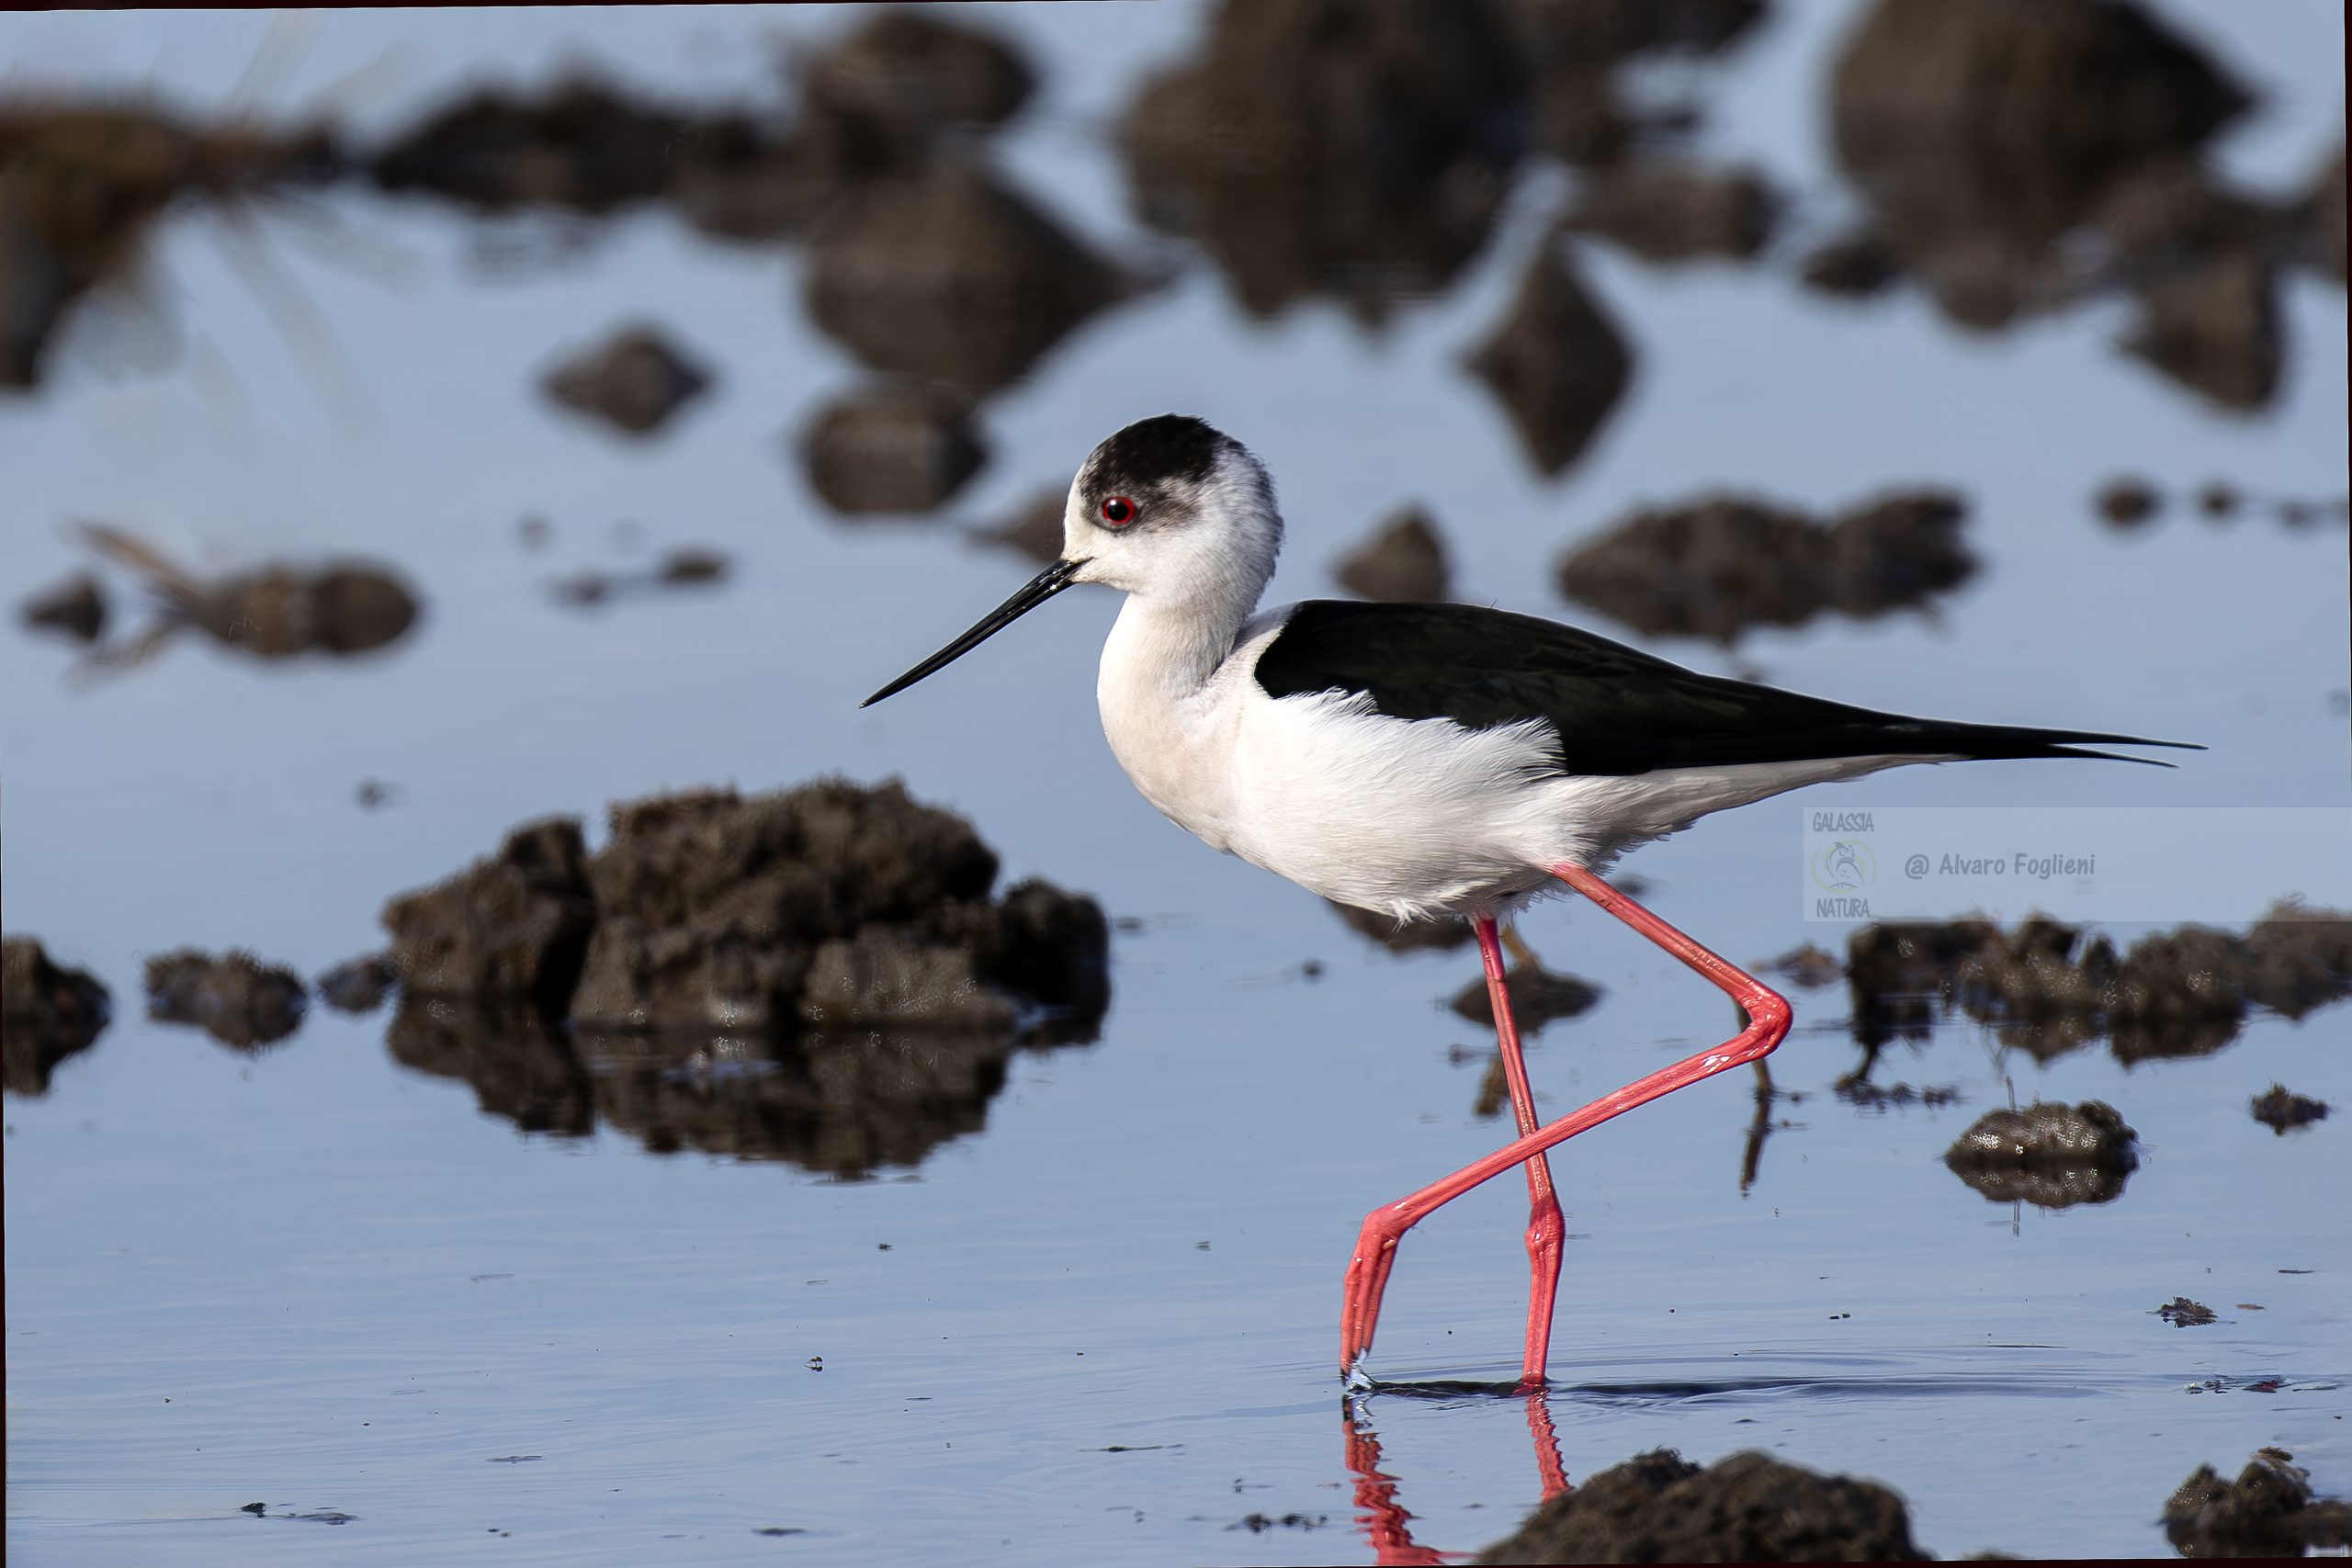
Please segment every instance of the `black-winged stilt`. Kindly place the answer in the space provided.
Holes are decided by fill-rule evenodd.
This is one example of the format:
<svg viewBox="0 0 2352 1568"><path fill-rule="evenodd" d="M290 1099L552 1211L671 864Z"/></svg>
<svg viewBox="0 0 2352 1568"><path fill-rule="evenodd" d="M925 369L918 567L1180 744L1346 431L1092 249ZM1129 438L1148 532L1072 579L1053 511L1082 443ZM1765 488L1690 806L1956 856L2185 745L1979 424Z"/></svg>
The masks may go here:
<svg viewBox="0 0 2352 1568"><path fill-rule="evenodd" d="M1098 705L1111 748L1136 787L1161 812L1207 842L1337 901L1402 918L1456 913L1471 919L1482 955L1520 1138L1498 1151L1366 1217L1346 1276L1340 1366L1351 1374L1369 1348L1398 1240L1428 1213L1516 1165L1525 1168L1532 1203L1526 1240L1533 1269L1522 1377L1538 1383L1545 1366L1564 1231L1545 1151L1572 1135L1679 1088L1768 1055L1786 1034L1792 1013L1783 998L1609 886L1600 874L1623 852L1686 827L1702 816L1815 783L1851 779L1903 763L2043 757L2114 757L2079 744L2177 745L2118 735L1927 720L1868 710L1687 670L1568 626L1474 605L1310 602L1258 612L1283 536L1272 477L1246 447L1197 419L1170 414L1132 423L1098 446L1077 472L1065 510L1063 557L955 641L868 698L868 706L933 673L1028 611L1078 582L1103 582L1128 594L1100 660ZM1733 998L1748 1021L1734 1039L1540 1126L1505 985L1497 917L1561 882L1645 935Z"/></svg>

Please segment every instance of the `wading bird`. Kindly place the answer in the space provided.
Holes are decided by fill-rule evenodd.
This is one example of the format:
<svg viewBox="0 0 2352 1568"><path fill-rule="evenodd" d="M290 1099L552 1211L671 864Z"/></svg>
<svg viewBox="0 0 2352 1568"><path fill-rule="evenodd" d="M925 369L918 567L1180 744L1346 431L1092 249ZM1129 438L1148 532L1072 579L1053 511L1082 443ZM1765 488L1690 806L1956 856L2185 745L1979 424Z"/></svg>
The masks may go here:
<svg viewBox="0 0 2352 1568"><path fill-rule="evenodd" d="M2174 745L2117 735L1916 719L1695 672L1584 631L1539 618L1470 605L1310 602L1259 612L1283 533L1270 473L1245 446L1197 419L1166 414L1122 428L1088 456L1068 492L1062 557L961 637L867 699L867 706L924 679L1070 585L1103 582L1128 595L1103 648L1097 683L1101 719L1114 755L1136 787L1162 813L1205 841L1337 901L1396 917L1467 916L1481 949L1519 1138L1500 1150L1367 1216L1345 1277L1340 1368L1351 1375L1370 1348L1386 1280L1403 1234L1437 1207L1517 1165L1530 1183L1532 1284L1522 1378L1540 1383L1544 1372L1565 1231L1545 1151L1604 1120L1771 1052L1788 1032L1792 1010L1780 995L1609 886L1600 874L1618 855L1717 811L1816 783L1852 779L1901 764L1984 759L2114 756L2079 744ZM1505 985L1497 919L1558 881L1654 942L1735 999L1748 1022L1735 1038L1540 1126Z"/></svg>

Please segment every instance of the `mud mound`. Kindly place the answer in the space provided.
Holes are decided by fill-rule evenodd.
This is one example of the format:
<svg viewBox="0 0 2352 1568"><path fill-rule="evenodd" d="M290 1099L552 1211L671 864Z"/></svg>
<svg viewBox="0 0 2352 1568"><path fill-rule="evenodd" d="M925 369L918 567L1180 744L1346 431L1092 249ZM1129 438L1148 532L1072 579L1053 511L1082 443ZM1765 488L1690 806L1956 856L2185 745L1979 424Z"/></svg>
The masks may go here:
<svg viewBox="0 0 2352 1568"><path fill-rule="evenodd" d="M1677 507L1640 511L1601 536L1564 555L1556 570L1560 589L1569 599L1590 605L1649 636L1701 636L1728 646L1753 626L1800 626L1829 611L1864 619L1923 604L1972 578L1978 563L1961 538L1965 503L1947 491L1919 491L1881 496L1826 522L1753 498L1720 494Z"/></svg>
<svg viewBox="0 0 2352 1568"><path fill-rule="evenodd" d="M654 328L641 326L622 330L596 346L567 359L548 371L542 383L545 392L559 404L596 416L632 436L649 434L662 426L683 407L708 388L711 376Z"/></svg>
<svg viewBox="0 0 2352 1568"><path fill-rule="evenodd" d="M1631 380L1634 359L1627 342L1585 284L1566 243L1553 236L1539 245L1510 308L1464 362L1500 399L1527 454L1541 473L1555 477L1580 458L1622 399Z"/></svg>
<svg viewBox="0 0 2352 1568"><path fill-rule="evenodd" d="M498 856L386 908L394 964L407 981L393 1050L403 1063L474 1082L486 1108L534 1129L584 1134L600 1114L652 1146L789 1160L842 1175L914 1159L942 1140L977 1129L1016 1048L1092 1039L1109 998L1107 924L1094 902L1033 879L990 897L999 862L962 818L913 802L895 782L870 789L836 780L758 796L700 791L615 806L609 841L594 858L582 853L578 824L561 818L519 829Z"/></svg>
<svg viewBox="0 0 2352 1568"><path fill-rule="evenodd" d="M1225 0L1194 57L1136 92L1118 132L1137 212L1152 228L1196 237L1250 313L1268 317L1309 296L1337 297L1374 321L1399 297L1441 291L1484 243L1524 142L1528 74L1500 11L1487 0Z"/></svg>
<svg viewBox="0 0 2352 1568"><path fill-rule="evenodd" d="M0 1047L5 1047L5 1066L0 1067L0 1085L12 1094L34 1098L46 1093L54 1069L64 1060L88 1048L110 1020L110 998L103 984L85 972L54 964L35 938L17 936L0 941Z"/></svg>
<svg viewBox="0 0 2352 1568"><path fill-rule="evenodd" d="M1900 1495L1873 1482L1820 1474L1754 1451L1735 1454L1703 1470L1662 1449L1600 1472L1539 1507L1513 1536L1487 1549L1476 1561L1484 1563L1809 1562L1924 1561L1909 1535L1907 1511Z"/></svg>
<svg viewBox="0 0 2352 1568"><path fill-rule="evenodd" d="M2307 1472L2292 1464L2292 1454L2274 1447L2257 1450L2234 1482L2225 1482L2211 1466L2200 1466L2165 1503L2162 1516L2167 1538L2184 1557L2297 1557L2315 1550L2339 1550L2352 1545L2352 1506L2339 1499L2314 1499Z"/></svg>
<svg viewBox="0 0 2352 1568"><path fill-rule="evenodd" d="M248 1051L283 1040L299 1029L309 1001L301 980L291 970L266 964L240 950L216 956L189 948L147 959L144 969L149 1017L157 1021L198 1026L221 1043Z"/></svg>
<svg viewBox="0 0 2352 1568"><path fill-rule="evenodd" d="M2136 1134L2111 1107L2098 1100L2074 1106L2040 1101L2021 1111L1996 1110L1981 1118L1947 1150L1943 1160L1963 1181L1993 1201L2023 1201L2049 1209L2109 1201L2121 1194L2126 1178L2137 1168Z"/></svg>
<svg viewBox="0 0 2352 1568"><path fill-rule="evenodd" d="M1450 597L1450 577L1443 542L1431 517L1419 506L1410 506L1396 513L1372 536L1342 558L1334 573L1343 588L1357 597L1378 602L1421 603L1442 601Z"/></svg>

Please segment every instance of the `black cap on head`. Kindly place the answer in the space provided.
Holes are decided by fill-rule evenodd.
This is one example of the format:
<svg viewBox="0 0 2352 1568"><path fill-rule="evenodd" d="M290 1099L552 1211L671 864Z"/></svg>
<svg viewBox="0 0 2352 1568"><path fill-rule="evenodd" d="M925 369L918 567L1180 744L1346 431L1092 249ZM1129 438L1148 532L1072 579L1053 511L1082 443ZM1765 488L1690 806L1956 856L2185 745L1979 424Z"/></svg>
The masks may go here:
<svg viewBox="0 0 2352 1568"><path fill-rule="evenodd" d="M1199 418L1169 413L1131 423L1100 444L1089 459L1083 476L1087 487L1114 493L1150 490L1173 480L1198 486L1211 478L1221 452L1232 444L1229 438Z"/></svg>

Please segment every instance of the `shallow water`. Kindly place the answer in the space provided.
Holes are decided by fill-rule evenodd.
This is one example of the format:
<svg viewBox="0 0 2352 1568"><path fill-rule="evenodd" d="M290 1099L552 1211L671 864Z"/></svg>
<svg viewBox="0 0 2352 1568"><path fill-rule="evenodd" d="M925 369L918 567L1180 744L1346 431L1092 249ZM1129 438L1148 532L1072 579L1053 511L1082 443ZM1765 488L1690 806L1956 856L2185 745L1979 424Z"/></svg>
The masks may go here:
<svg viewBox="0 0 2352 1568"><path fill-rule="evenodd" d="M1345 1404L1334 1367L1340 1270L1363 1212L1495 1147L1503 1125L1471 1114L1484 1041L1441 1005L1476 968L1465 954L1391 957L1298 890L1200 847L1136 798L1104 750L1089 698L1108 597L1075 594L932 682L866 713L855 702L1003 596L1031 568L935 525L850 525L827 516L779 437L860 374L798 311L800 253L714 246L659 212L616 221L585 254L519 279L481 274L478 225L435 207L340 194L332 215L406 261L391 283L265 219L265 234L325 321L341 369L310 368L199 212L166 225L152 270L186 350L160 373L120 369L92 326L43 391L0 405L12 600L80 561L62 518L107 517L209 569L347 551L391 559L424 591L425 623L385 657L263 667L191 641L85 689L59 645L0 634L9 924L110 985L116 1023L6 1119L10 1552L27 1562L1097 1562L1366 1560L1349 1437L1369 1430L1421 1544L1471 1551L1508 1532L1541 1493L1523 1402L1471 1388L1514 1375L1524 1286L1521 1199L1498 1181L1407 1240L1373 1370L1407 1384ZM1758 267L1649 268L1595 246L1585 266L1637 348L1634 392L1565 481L1541 482L1458 355L1498 313L1565 182L1537 170L1460 285L1370 335L1319 304L1252 326L1205 264L1083 328L981 416L995 456L948 515L995 520L1129 417L1186 407L1249 440L1280 477L1291 534L1278 596L1328 594L1330 560L1394 505L1423 500L1453 542L1459 597L1555 615L1549 560L1636 502L1735 485L1830 508L1896 482L1957 485L1987 570L1939 613L1758 634L1737 650L1776 682L1875 705L2203 740L2179 771L2011 763L1908 771L1800 799L1863 805L2342 805L2346 776L2345 532L2167 520L2119 539L2087 502L2113 472L2332 499L2346 476L2346 297L2301 271L2287 279L2288 383L2263 417L2220 417L2113 350L2122 308L2101 302L1992 338L1959 335L1913 293L1843 307L1799 291L1787 249ZM2162 1553L2157 1508L2189 1470L2279 1444L2328 1492L2352 1491L2346 1116L2278 1138L2245 1111L2270 1082L2352 1106L2342 1011L2258 1021L2220 1055L2126 1069L2097 1048L2041 1066L1962 1021L1885 1058L1878 1079L1957 1088L1953 1107L1860 1111L1828 1092L1857 1059L1841 990L1802 994L1754 1183L1740 1190L1753 1104L1744 1078L1710 1083L1597 1130L1556 1156L1571 1234L1548 1405L1570 1479L1663 1444L1702 1462L1748 1446L1894 1485L1932 1551ZM1015 876L1044 874L1138 922L1114 938L1114 1005L1098 1044L1022 1055L983 1131L869 1181L522 1133L386 1054L386 1020L314 1012L294 1040L251 1059L138 1015L141 958L176 945L243 946L309 974L376 944L383 898L452 872L524 818L699 784L770 788L837 770L967 813ZM417 107L494 57L536 79L571 51L666 86L744 90L756 39L842 28L845 16L630 12L327 17L288 100L405 39L408 79L364 124ZM1046 85L999 152L1068 221L1127 257L1182 257L1136 227L1101 130L1143 68L1186 48L1197 6L985 11L1034 52ZM1557 1112L1718 1039L1729 1010L1681 970L1587 908L1550 905L1525 922L1538 950L1607 994L1532 1048L1539 1099ZM1738 960L1844 933L1799 922L1800 806L1769 802L1635 857L1655 908ZM2109 1100L2143 1134L2148 1158L2115 1203L2053 1213L1986 1203L1939 1165L1945 1145L2015 1097ZM2340 8L2167 6L2275 99L2222 159L2256 184L2298 185L2341 130ZM1838 205L1816 107L1848 6L1792 6L1704 82L1707 152L1757 159L1818 209ZM650 444L626 446L544 405L529 382L559 348L649 313L719 368L718 389ZM261 17L51 16L0 21L12 61L220 99L254 51ZM692 542L736 557L726 586L579 614L548 601L548 578ZM2220 1323L2181 1330L2153 1315L2177 1293L2216 1306ZM1721 671L1722 649L1667 642L1668 656ZM553 525L544 554L515 543L528 513Z"/></svg>

